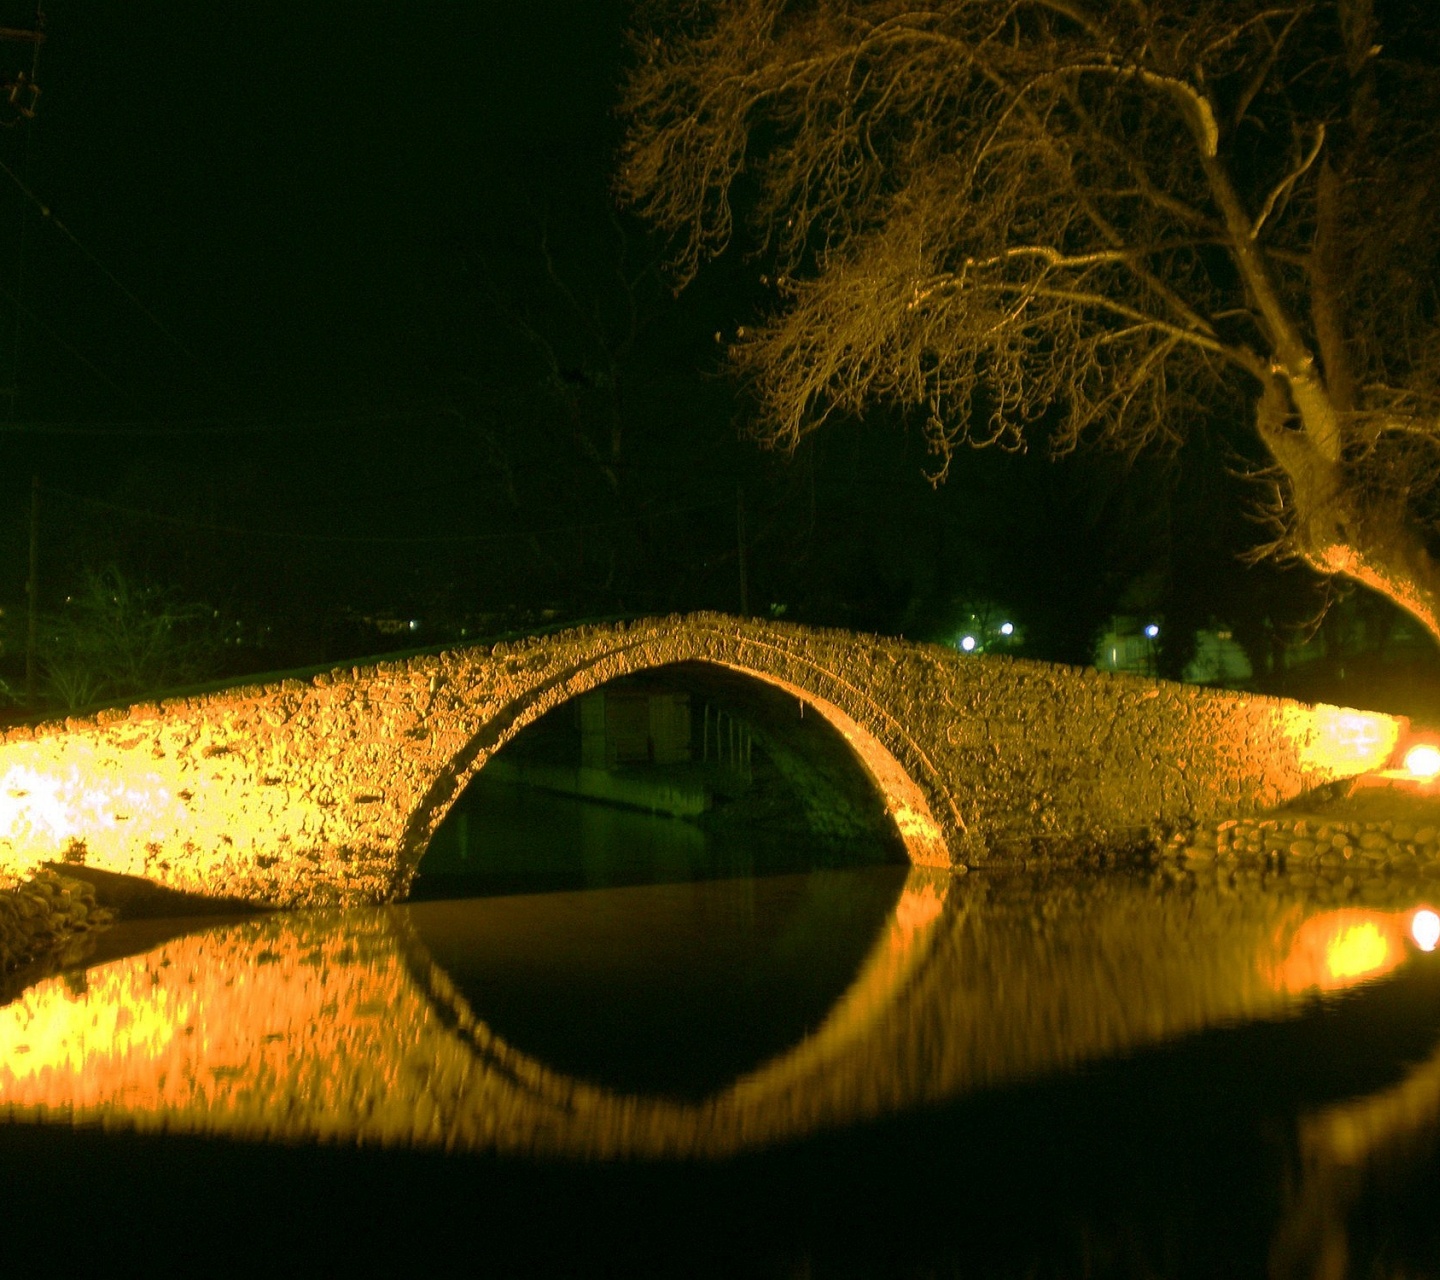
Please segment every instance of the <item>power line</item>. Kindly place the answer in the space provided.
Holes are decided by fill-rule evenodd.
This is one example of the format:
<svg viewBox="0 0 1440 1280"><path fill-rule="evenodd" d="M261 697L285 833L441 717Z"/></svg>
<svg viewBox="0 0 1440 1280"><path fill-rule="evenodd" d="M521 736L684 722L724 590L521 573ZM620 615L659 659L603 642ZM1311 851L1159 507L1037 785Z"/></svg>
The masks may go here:
<svg viewBox="0 0 1440 1280"><path fill-rule="evenodd" d="M178 418L163 422L131 419L81 423L52 420L0 423L0 433L90 437L159 437L257 435L306 431L345 430L358 425L412 421L423 416L438 419L453 416L440 406L422 406L402 409L350 412L339 410L329 410L311 415L298 415L281 419L239 419L222 416ZM85 358L72 348L72 353L81 359Z"/></svg>
<svg viewBox="0 0 1440 1280"><path fill-rule="evenodd" d="M606 520L573 523L540 528L478 534L400 536L324 534L272 529L246 528L191 520L87 497L48 487L46 493L86 505L139 519L176 527L248 538L265 538L325 544L363 545L418 545L465 544L524 539L552 534L626 526L642 521L729 505L729 498L679 506Z"/></svg>
<svg viewBox="0 0 1440 1280"><path fill-rule="evenodd" d="M15 308L18 315L22 313L81 363L99 379L118 394L133 400L131 393L126 391L97 365L63 337L47 322L22 302L20 297L4 286L0 286L0 296L4 296ZM18 379L18 368L12 366L12 382ZM14 401L14 387L10 392L12 406ZM1 424L7 431L12 424ZM18 367L18 356L13 365Z"/></svg>
<svg viewBox="0 0 1440 1280"><path fill-rule="evenodd" d="M56 228L88 261L105 276L126 299L149 320L152 324L177 350L198 367L204 367L202 362L144 302L101 260L85 245L17 173L0 160L0 171L7 175L28 200L38 209L43 218Z"/></svg>
<svg viewBox="0 0 1440 1280"><path fill-rule="evenodd" d="M121 295L147 319L157 332L203 376L228 396L234 396L234 384L222 374L218 374L213 365L197 356L153 310L101 259L86 245L16 171L0 160L0 171L7 175L22 194L39 212L44 220L51 225L118 290ZM48 332L59 340L73 353L79 355L73 347L59 339L52 329L46 326ZM30 133L27 120L27 158ZM25 223L22 219L22 255Z"/></svg>

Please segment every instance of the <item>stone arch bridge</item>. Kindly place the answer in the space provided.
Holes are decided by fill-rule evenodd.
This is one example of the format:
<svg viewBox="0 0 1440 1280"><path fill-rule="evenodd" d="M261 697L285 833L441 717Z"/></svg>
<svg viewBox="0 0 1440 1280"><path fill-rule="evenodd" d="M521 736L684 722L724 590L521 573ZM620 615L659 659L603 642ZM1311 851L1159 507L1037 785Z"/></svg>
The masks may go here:
<svg viewBox="0 0 1440 1280"><path fill-rule="evenodd" d="M1392 717L1013 659L972 657L936 646L708 613L570 630L514 643L464 648L122 709L10 731L0 739L0 880L15 881L51 859L141 876L170 888L277 905L378 903L404 894L434 830L469 779L530 722L566 701L620 676L681 662L712 663L783 689L838 728L862 762L915 864L950 868L1038 856L1074 856L1226 813L1253 811L1387 762L1404 726Z"/></svg>

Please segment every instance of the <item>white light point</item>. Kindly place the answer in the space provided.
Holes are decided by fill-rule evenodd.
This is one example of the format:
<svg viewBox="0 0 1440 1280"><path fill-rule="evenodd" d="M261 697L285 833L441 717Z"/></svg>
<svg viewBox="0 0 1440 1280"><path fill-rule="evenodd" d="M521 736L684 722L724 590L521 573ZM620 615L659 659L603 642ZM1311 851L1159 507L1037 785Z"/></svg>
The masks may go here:
<svg viewBox="0 0 1440 1280"><path fill-rule="evenodd" d="M1403 768L1414 777L1428 781L1440 776L1440 748L1431 743L1421 743L1409 748L1404 757Z"/></svg>
<svg viewBox="0 0 1440 1280"><path fill-rule="evenodd" d="M974 636L967 634L962 637L960 641L960 648L965 652L972 652L976 647L977 642Z"/></svg>
<svg viewBox="0 0 1440 1280"><path fill-rule="evenodd" d="M1001 624L999 630L1001 635L1008 637L1012 635L1014 631L1014 625L1008 621Z"/></svg>
<svg viewBox="0 0 1440 1280"><path fill-rule="evenodd" d="M1419 949L1426 952L1433 952L1440 941L1440 915L1428 908L1423 908L1416 911L1412 917L1410 930L1412 938Z"/></svg>
<svg viewBox="0 0 1440 1280"><path fill-rule="evenodd" d="M1144 629L1144 633L1147 638L1154 639L1158 637L1159 633L1159 629L1158 625L1152 623L1147 625Z"/></svg>

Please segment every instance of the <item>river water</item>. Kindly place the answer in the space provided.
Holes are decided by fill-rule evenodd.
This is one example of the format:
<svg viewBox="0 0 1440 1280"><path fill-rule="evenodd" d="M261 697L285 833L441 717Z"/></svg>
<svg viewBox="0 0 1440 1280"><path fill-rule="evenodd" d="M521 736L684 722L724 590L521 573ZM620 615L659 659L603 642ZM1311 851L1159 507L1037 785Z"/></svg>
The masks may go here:
<svg viewBox="0 0 1440 1280"><path fill-rule="evenodd" d="M96 936L91 955L0 1007L0 1251L40 1248L51 1261L138 1253L149 1265L205 1266L220 1252L243 1248L258 1271L357 1259L359 1271L462 1264L474 1274L873 1276L1419 1276L1439 1274L1440 957L1424 949L1427 904L1403 883L1363 908L1319 900L1284 877L1164 877L1134 866L1084 873L943 875L888 865L737 876L702 858L713 878L644 883L604 872L604 854L576 849L587 886L360 910L281 913L230 920L132 922Z"/></svg>

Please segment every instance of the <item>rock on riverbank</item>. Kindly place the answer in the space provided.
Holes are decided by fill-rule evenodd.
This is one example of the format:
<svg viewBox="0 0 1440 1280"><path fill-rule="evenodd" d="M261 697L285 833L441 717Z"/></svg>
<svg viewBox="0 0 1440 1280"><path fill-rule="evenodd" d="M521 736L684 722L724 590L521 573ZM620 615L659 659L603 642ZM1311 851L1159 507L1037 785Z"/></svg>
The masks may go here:
<svg viewBox="0 0 1440 1280"><path fill-rule="evenodd" d="M114 916L108 909L97 906L94 888L89 884L51 869L43 869L33 877L9 892L0 892L0 975L59 950L72 938L110 922Z"/></svg>

